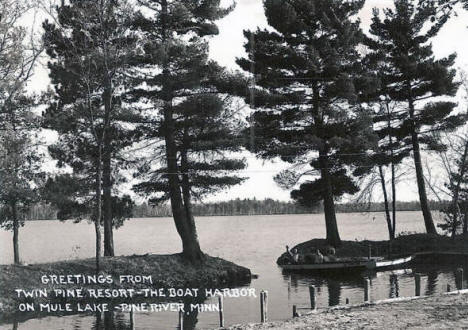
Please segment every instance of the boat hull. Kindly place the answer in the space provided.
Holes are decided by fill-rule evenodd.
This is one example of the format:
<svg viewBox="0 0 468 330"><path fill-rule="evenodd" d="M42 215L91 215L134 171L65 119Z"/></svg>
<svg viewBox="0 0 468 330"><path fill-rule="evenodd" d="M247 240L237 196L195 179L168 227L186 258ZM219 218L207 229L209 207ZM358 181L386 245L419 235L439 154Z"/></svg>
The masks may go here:
<svg viewBox="0 0 468 330"><path fill-rule="evenodd" d="M380 269L389 269L398 267L407 264L413 260L414 256L409 256L405 257L391 260L388 260L376 261L375 269L379 270Z"/></svg>
<svg viewBox="0 0 468 330"><path fill-rule="evenodd" d="M413 256L404 257L390 260L386 260L382 258L376 258L372 259L355 261L347 262L329 262L314 264L291 264L279 265L283 270L298 271L345 271L368 270L377 270L395 268L406 264L410 262L413 258Z"/></svg>

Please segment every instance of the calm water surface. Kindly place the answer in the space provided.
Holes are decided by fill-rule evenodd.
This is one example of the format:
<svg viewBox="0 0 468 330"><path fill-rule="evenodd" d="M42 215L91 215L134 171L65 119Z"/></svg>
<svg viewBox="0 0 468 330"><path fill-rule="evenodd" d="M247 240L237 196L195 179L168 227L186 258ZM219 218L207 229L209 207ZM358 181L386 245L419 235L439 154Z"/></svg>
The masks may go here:
<svg viewBox="0 0 468 330"><path fill-rule="evenodd" d="M320 238L325 236L323 215L280 215L266 216L200 217L196 222L203 251L213 256L221 257L249 268L260 277L252 281L251 286L258 291L268 290L268 312L270 321L290 318L293 304L305 308L309 303L308 286L314 284L318 289L317 302L319 307L342 304L348 299L352 303L363 302L362 275L334 277L320 277L302 274L285 274L276 264L276 259L284 250L286 244L291 246L312 238ZM53 221L29 222L20 230L20 245L22 261L32 263L92 257L94 253L94 230L92 225L85 222L78 224ZM114 233L116 254L123 255L152 253L163 254L180 252L181 245L172 220L168 218L151 219L132 219ZM422 291L428 295L444 291L448 283L455 287L455 267L424 267L390 272L382 272L372 275L372 300L401 296L414 296L414 285L413 272L418 271L425 275L422 280ZM56 330L61 329L129 329L129 316L121 313L112 313L104 316L82 315L33 319L21 323L0 325L0 329ZM387 239L386 224L382 213L363 214L338 214L338 219L342 240L378 239ZM259 298L225 298L225 315L226 325L260 321ZM160 312L156 313L136 313L135 318L135 329L176 329L178 324L178 313ZM398 232L424 232L424 227L421 212L399 212ZM186 317L184 329L208 329L218 326L218 315L212 311ZM11 232L0 231L0 264L12 263Z"/></svg>

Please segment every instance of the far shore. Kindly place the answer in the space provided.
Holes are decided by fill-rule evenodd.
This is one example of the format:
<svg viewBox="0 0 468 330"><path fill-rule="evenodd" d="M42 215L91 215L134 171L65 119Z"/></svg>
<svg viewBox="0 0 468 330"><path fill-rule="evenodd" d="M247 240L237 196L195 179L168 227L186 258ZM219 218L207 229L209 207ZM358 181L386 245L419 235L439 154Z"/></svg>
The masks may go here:
<svg viewBox="0 0 468 330"><path fill-rule="evenodd" d="M288 215L292 216L309 215L323 215L323 212L309 212L307 213L248 213L230 214L228 215L224 214L202 215L195 215L196 218L219 217L225 217L248 216L273 216ZM383 213L386 212L382 210L374 211L375 210L369 211L363 210L363 211L349 211L336 212L336 214L368 214ZM130 218L130 220L141 219L163 219L172 218L172 215L167 215L163 216L143 216L141 217L137 216ZM69 222L75 221L76 220L70 219L65 220L53 219L27 219L26 222L52 221ZM420 212L420 210L399 210L398 212L399 214L409 212ZM438 212L438 210L433 210L433 212ZM90 221L86 219L82 221Z"/></svg>

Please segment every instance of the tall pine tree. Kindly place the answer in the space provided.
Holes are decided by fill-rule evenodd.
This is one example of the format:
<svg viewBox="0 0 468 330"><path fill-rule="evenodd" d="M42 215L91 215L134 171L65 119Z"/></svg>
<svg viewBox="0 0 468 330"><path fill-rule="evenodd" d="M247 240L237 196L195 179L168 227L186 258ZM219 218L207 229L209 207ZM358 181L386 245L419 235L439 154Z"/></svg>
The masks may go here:
<svg viewBox="0 0 468 330"><path fill-rule="evenodd" d="M124 128L126 120L133 116L123 102L121 96L125 89L125 71L135 51L135 41L129 29L131 7L124 0L80 1L74 0L57 8L58 25L46 21L43 25L45 30L44 37L48 54L51 59L49 63L50 76L55 89L51 103L45 114L45 127L56 130L59 134L59 142L51 148L51 154L59 161L59 165L72 167L75 175L60 180L80 179L90 183L85 186L92 191L94 209L93 216L96 232L96 259L98 267L100 254L101 218L104 224L104 239L105 255L110 256L114 254L112 235L113 214L112 205L116 198L111 195L114 179L112 175L112 162L120 150L130 144L131 140ZM77 197L83 187L76 183ZM48 187L57 187L53 183ZM124 203L129 204L126 197Z"/></svg>
<svg viewBox="0 0 468 330"><path fill-rule="evenodd" d="M135 27L139 29L144 38L143 54L135 60L135 74L136 82L141 84L131 96L134 101L146 102L151 105L152 109L149 113L151 130L155 136L163 136L164 144L165 180L167 180L167 195L170 199L173 216L176 228L182 240L183 250L183 256L192 262L199 262L203 260L203 256L198 239L194 219L186 199L183 194L183 172L178 162L180 155L180 146L178 139L177 105L186 98L192 95L191 90L203 87L203 76L210 71L206 72L206 46L205 37L217 34L218 30L215 22L229 13L233 7L221 8L219 0L208 0L204 1L192 0L142 0L138 3L143 7L140 16L135 22Z"/></svg>
<svg viewBox="0 0 468 330"><path fill-rule="evenodd" d="M264 4L266 16L269 24L275 31L266 30L248 31L244 33L247 40L245 47L250 57L237 60L239 65L247 72L254 68L257 79L256 97L249 100L251 107L258 109L254 114L255 150L262 158L280 157L291 163L309 165L300 173L286 173L276 179L291 188L305 175L317 178L303 183L291 193L292 198L304 205L310 206L322 201L324 205L327 241L332 245L339 246L341 242L335 215L335 199L345 194L352 194L359 191L346 165L351 164L365 151L365 140L362 135L372 127L369 116L353 105L357 98L354 82L361 70L357 48L363 37L358 21L352 19L363 6L364 1L306 0L281 1L276 0L265 0Z"/></svg>
<svg viewBox="0 0 468 330"><path fill-rule="evenodd" d="M453 130L464 122L463 116L451 114L457 104L447 101L439 101L427 102L432 98L444 96L455 96L459 85L454 82L455 72L452 68L455 60L455 54L437 61L434 57L429 40L438 33L445 21L433 21L434 8L427 6L417 8L411 0L395 0L395 9L385 9L383 20L379 11L375 9L370 31L371 37L368 41L369 48L380 56L380 61L384 62L390 74L385 76L387 89L386 93L391 100L404 104L407 111L402 123L403 135L411 138L412 149L420 202L427 233L437 233L428 204L421 154L421 145L425 145L429 149L443 148L439 141L434 140L430 133L436 131Z"/></svg>

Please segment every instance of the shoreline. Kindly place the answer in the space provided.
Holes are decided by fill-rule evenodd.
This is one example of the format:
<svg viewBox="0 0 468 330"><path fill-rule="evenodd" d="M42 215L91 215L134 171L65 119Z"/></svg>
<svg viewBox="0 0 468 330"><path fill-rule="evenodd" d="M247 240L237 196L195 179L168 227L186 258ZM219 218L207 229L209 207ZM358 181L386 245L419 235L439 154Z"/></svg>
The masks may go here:
<svg viewBox="0 0 468 330"><path fill-rule="evenodd" d="M344 329L453 329L468 327L468 290L461 290L439 295L431 296L398 298L355 305L338 306L314 311L309 314L283 321L276 321L264 323L254 323L242 325L235 325L221 329L230 330L253 330L262 329L277 330Z"/></svg>
<svg viewBox="0 0 468 330"><path fill-rule="evenodd" d="M96 274L94 258L40 264L24 265L0 265L0 324L13 320L24 320L45 316L78 314L76 313L42 313L38 311L22 312L18 310L19 303L29 303L36 304L47 303L58 304L88 302L116 304L131 301L144 301L146 297L102 297L94 298L88 294L100 289L112 291L129 292L128 290L143 291L150 289L158 290L174 288L180 288L219 289L245 285L250 283L252 277L250 269L235 264L226 260L205 255L206 259L202 265L194 265L187 262L180 254L166 255L147 254L139 256L135 255L123 257L102 257L100 274ZM84 290L85 296L69 297L60 297L53 291L58 289L67 290ZM16 292L16 288L31 292L38 289L45 290L46 294L41 296L39 290L33 297L27 297ZM173 302L179 301L181 297L160 296L155 301ZM142 276L143 281L122 281L122 276ZM194 297L193 301L204 301L204 296ZM98 283L88 280L100 276Z"/></svg>

